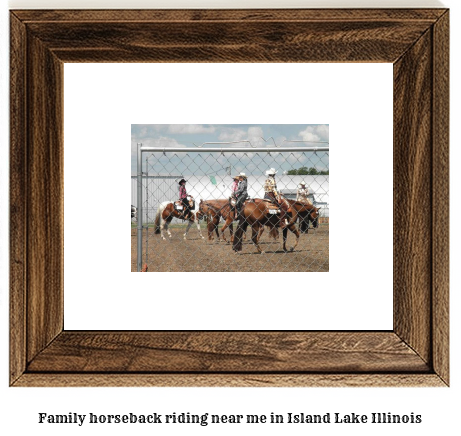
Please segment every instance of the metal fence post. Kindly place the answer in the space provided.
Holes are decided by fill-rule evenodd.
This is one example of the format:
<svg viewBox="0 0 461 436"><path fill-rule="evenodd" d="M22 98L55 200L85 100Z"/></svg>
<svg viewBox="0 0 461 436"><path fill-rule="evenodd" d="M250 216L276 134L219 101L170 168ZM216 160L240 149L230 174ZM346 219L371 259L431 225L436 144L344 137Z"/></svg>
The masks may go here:
<svg viewBox="0 0 461 436"><path fill-rule="evenodd" d="M138 209L137 220L137 270L139 273L142 269L142 236L143 226L142 219L143 215L142 202L142 153L141 148L142 144L138 143L137 146L137 207Z"/></svg>

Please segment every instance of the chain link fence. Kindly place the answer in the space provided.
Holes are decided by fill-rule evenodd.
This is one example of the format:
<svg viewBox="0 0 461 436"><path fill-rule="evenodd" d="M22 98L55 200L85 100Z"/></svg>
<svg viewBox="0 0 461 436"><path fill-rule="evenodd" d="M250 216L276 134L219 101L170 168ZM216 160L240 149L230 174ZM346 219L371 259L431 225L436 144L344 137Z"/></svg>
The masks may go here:
<svg viewBox="0 0 461 436"><path fill-rule="evenodd" d="M329 271L329 149L325 147L259 148L198 148L164 149L144 148L138 145L138 176L132 179L132 203L137 209L137 227L132 229L132 271L247 272L267 271L294 272ZM246 184L247 199L236 202L234 189L244 190ZM235 176L240 176L240 180L234 181Z"/></svg>

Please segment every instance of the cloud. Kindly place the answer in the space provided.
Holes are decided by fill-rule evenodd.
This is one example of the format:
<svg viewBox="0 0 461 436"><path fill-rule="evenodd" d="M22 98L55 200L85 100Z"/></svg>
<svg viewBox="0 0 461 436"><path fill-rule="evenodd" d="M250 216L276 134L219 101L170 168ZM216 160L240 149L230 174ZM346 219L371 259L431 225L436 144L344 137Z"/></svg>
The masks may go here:
<svg viewBox="0 0 461 436"><path fill-rule="evenodd" d="M217 129L213 126L205 127L204 125L194 124L169 124L168 127L168 133L177 134L193 134L212 133Z"/></svg>
<svg viewBox="0 0 461 436"><path fill-rule="evenodd" d="M317 132L322 140L329 141L329 125L318 125L317 128Z"/></svg>
<svg viewBox="0 0 461 436"><path fill-rule="evenodd" d="M266 141L263 139L264 133L262 128L257 126L251 126L246 130L239 128L223 128L218 138L221 142L242 142L239 144L234 144L230 146L235 147L239 147L244 146L246 141L250 142L252 147L263 147L266 145ZM268 145L272 145L272 140L270 140Z"/></svg>
<svg viewBox="0 0 461 436"><path fill-rule="evenodd" d="M165 148L178 147L182 147L186 148L186 146L177 142L175 139L166 137L161 137L157 138L150 138L141 140L143 147L154 147ZM135 138L131 138L131 154L132 158L136 158L137 152L137 144L139 141ZM170 156L169 152L167 155Z"/></svg>
<svg viewBox="0 0 461 436"><path fill-rule="evenodd" d="M307 141L317 142L320 141L329 141L329 125L309 125L303 130L298 134L302 141Z"/></svg>
<svg viewBox="0 0 461 436"><path fill-rule="evenodd" d="M219 141L226 142L230 142L246 140L248 135L246 131L242 129L234 128L223 128L218 138Z"/></svg>

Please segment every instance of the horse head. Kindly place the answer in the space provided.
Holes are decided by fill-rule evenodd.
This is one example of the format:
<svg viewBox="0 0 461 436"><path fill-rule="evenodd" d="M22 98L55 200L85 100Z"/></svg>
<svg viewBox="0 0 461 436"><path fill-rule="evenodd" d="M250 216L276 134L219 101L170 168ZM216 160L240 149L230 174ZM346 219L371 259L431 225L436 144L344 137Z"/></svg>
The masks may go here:
<svg viewBox="0 0 461 436"><path fill-rule="evenodd" d="M310 210L309 215L309 221L311 221L313 225L314 228L318 228L319 225L318 220L319 215L320 217L320 212L319 212L321 208L314 207Z"/></svg>
<svg viewBox="0 0 461 436"><path fill-rule="evenodd" d="M206 216L206 212L204 210L204 204L203 199L200 199L199 206L198 211L197 209L196 216L198 220L200 220Z"/></svg>

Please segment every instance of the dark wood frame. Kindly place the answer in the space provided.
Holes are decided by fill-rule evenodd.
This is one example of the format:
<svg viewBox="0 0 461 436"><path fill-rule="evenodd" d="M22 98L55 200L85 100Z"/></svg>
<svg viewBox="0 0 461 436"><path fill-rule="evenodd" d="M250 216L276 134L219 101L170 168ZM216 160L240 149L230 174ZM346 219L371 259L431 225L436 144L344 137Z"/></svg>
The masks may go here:
<svg viewBox="0 0 461 436"><path fill-rule="evenodd" d="M445 386L449 385L448 216L448 95L449 11L445 9L415 9L325 10L247 10L39 11L33 10L11 11L11 159L10 222L11 249L10 384L14 386L136 386ZM63 152L63 62L392 62L394 66L394 223L394 327L392 331L345 331L329 332L309 331L143 332L63 331Z"/></svg>

